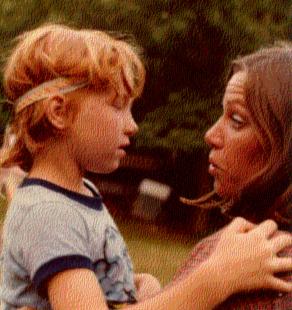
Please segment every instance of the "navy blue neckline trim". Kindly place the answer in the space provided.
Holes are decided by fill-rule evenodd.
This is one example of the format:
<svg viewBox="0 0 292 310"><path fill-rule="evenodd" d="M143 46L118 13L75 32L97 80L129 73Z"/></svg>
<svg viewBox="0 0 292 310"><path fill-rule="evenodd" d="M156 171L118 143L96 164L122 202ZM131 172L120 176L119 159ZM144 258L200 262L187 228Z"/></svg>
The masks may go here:
<svg viewBox="0 0 292 310"><path fill-rule="evenodd" d="M92 197L75 192L67 189L49 181L43 179L37 178L25 178L19 187L21 188L29 186L37 185L42 186L48 189L61 194L81 204L93 209L100 210L102 209L102 199L98 192L86 182L84 182L84 185L92 192L93 196L94 197Z"/></svg>

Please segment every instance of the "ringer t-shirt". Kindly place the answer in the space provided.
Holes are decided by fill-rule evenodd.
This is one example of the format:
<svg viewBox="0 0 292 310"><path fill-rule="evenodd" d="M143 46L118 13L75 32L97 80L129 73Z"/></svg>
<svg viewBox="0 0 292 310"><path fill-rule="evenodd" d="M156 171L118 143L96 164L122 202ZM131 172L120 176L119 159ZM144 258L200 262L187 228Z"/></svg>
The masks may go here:
<svg viewBox="0 0 292 310"><path fill-rule="evenodd" d="M93 197L84 195L68 190L57 185L41 179L26 178L17 190L9 207L5 221L3 233L4 238L1 258L2 270L1 297L3 310L16 309L25 305L41 309L51 309L46 293L46 283L49 278L62 271L75 268L86 268L92 270L95 274L109 305L136 302L132 263L129 257L125 243L94 185L85 179L84 184L93 193Z"/></svg>

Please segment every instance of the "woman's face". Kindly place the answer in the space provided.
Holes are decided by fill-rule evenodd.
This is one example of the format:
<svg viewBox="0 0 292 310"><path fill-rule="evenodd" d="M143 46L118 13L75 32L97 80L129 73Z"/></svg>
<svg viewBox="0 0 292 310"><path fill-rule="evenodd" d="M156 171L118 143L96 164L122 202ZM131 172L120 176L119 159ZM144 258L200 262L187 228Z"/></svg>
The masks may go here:
<svg viewBox="0 0 292 310"><path fill-rule="evenodd" d="M262 147L258 139L257 131L252 121L251 116L245 102L245 89L246 73L241 71L234 74L227 84L223 100L223 113L217 121L207 132L204 139L211 148L209 156L209 172L214 178L214 189L218 195L224 198L236 198L240 192L251 178L263 168L265 163L264 154Z"/></svg>

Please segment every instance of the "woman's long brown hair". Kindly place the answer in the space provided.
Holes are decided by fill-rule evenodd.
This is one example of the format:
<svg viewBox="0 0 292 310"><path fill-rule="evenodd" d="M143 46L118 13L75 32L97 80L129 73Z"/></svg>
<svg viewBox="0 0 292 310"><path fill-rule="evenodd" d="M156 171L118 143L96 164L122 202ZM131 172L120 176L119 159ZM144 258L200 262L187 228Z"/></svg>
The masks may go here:
<svg viewBox="0 0 292 310"><path fill-rule="evenodd" d="M291 228L292 224L292 46L288 43L283 42L275 46L265 48L246 56L239 58L232 62L230 77L234 72L243 71L247 72L247 81L245 87L246 104L256 128L259 141L262 145L267 158L265 167L250 179L247 186L239 190L238 195L233 201L218 199L217 195L213 192L199 199L192 200L182 199L183 203L204 207L219 207L227 214L234 216L243 216L255 222L261 221L268 218L272 218L285 228Z"/></svg>

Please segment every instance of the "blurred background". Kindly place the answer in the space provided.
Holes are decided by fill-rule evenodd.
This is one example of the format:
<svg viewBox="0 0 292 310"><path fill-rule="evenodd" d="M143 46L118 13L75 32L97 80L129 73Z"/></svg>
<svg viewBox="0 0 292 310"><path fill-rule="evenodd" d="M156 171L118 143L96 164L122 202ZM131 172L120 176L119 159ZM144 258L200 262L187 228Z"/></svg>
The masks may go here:
<svg viewBox="0 0 292 310"><path fill-rule="evenodd" d="M164 284L171 279L174 272L198 239L219 228L224 224L225 220L218 210L201 210L197 208L182 205L179 201L180 196L194 198L210 191L212 183L207 173L207 158L208 150L203 141L204 132L216 119L222 110L220 106L230 60L239 55L248 53L264 45L280 40L292 40L292 0L142 0L0 0L0 60L2 65L13 44L12 39L22 32L48 22L57 22L80 28L92 28L116 32L134 37L137 44L142 47L144 60L147 70L147 78L143 95L134 106L134 115L140 127L140 131L134 139L131 147L119 170L109 175L87 175L98 186L108 207L116 220L128 244L137 272L150 272L156 275ZM1 140L10 109L3 103L0 107L0 134ZM5 213L5 202L2 198L1 218ZM4 97L2 88L0 88L0 100Z"/></svg>

